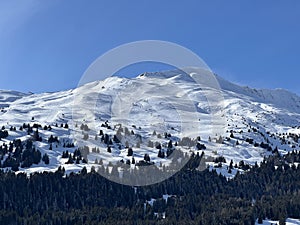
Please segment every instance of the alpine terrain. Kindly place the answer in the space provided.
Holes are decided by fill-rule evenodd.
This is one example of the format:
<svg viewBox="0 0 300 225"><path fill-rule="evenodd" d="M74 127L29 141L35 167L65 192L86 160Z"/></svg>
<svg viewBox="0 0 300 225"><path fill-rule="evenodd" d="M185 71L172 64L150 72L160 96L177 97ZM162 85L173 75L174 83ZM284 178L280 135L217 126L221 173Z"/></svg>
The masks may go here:
<svg viewBox="0 0 300 225"><path fill-rule="evenodd" d="M144 73L132 78L110 77L104 80L91 82L71 90L37 94L0 90L0 192L4 193L0 199L0 212L1 224L33 224L36 220L41 224L265 224L275 223L299 224L300 155L300 97L283 89L269 90L240 86L225 80L217 75L208 78L207 73L191 69Z"/></svg>

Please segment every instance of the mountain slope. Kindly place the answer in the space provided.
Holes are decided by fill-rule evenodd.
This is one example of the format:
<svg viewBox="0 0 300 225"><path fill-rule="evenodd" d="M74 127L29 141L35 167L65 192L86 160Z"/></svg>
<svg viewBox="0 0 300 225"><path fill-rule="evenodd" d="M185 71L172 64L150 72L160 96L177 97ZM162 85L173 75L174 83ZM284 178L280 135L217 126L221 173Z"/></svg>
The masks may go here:
<svg viewBox="0 0 300 225"><path fill-rule="evenodd" d="M206 146L205 153L207 163L230 178L241 168L236 168L229 172L230 160L235 164L242 160L252 165L256 162L260 162L264 157L277 151L284 153L300 147L298 142L300 114L300 97L285 90L258 90L236 85L216 76L221 90L214 86L195 83L195 76L204 80L205 75L192 72L188 74L176 70L153 73L146 73L132 79L111 77L103 81L92 82L72 90L53 93L33 94L29 95L8 91L0 91L0 102L2 110L0 114L0 125L4 125L8 130L10 126L20 127L24 123L51 125L53 130L38 129L43 141L34 144L43 154L47 153L50 157L50 164L46 165L42 163L20 170L30 172L48 169L54 170L61 164L69 171L80 170L84 165L89 168L101 159L107 165L109 161L132 160L127 154L126 141L132 146L136 160L142 160L146 153L150 155L152 161L157 164L169 161L157 157L158 150L148 146L148 141L159 142L163 145L163 151L168 151L166 146L171 139L174 143L185 137L195 138L202 137L200 143ZM100 153L92 152L87 156L89 164L65 164L67 159L62 158L62 153L67 150L71 152L75 151L76 147L66 148L62 144L73 143L77 146L89 145L100 149ZM120 144L112 143L113 153L107 153L107 145L95 139L101 129L112 137L116 133L118 124L122 124L135 134L135 136L123 136ZM0 141L0 146L16 138L23 140L30 138L33 134L18 130L9 132L9 137ZM59 137L60 143L53 145L53 149L49 150L51 144L47 141L50 135ZM211 161L218 156L224 156L226 160L221 166ZM166 133L170 134L172 138L159 138L153 135L154 131L162 136ZM87 124L90 130L86 132L78 128L83 124ZM193 147L180 147L188 153L192 150L199 151ZM217 96L222 98L209 101L209 96ZM67 129L60 127L60 124L69 124ZM87 133L89 137L83 140L83 133ZM137 149L136 144L140 141L141 147ZM111 128L105 127L106 120ZM7 158L3 157L2 164Z"/></svg>

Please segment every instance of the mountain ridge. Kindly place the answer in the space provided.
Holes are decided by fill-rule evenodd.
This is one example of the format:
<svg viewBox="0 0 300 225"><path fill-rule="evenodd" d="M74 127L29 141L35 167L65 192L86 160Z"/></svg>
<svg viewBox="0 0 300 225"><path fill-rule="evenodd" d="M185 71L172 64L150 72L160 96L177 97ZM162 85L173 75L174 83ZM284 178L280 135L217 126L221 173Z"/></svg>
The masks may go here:
<svg viewBox="0 0 300 225"><path fill-rule="evenodd" d="M272 102L271 100L276 96L284 94L286 96L290 96L300 102L300 97L298 94L286 89L282 88L269 89L265 88L259 88L251 87L247 85L240 85L234 82L229 81L217 74L214 75L220 86L224 90L242 93L251 97L261 97L262 100L269 100L270 104ZM59 91L36 93L28 92L28 93L12 90L0 89L0 102L11 102L18 99L32 95L42 95L49 94L49 95L60 92L73 91L80 87L76 87L74 88ZM120 79L135 79L140 78L144 76L148 76L155 77L152 75L158 75L156 74L163 75L168 71L168 75L164 76L160 76L160 78L176 78L178 75L178 70L169 70L167 71L151 72L147 72L140 74L135 77L131 78L127 78L120 76L114 76L110 78L116 77ZM99 84L100 80L91 82L83 85L88 85ZM13 98L9 99L7 98L6 95L9 95ZM254 95L257 94L257 96Z"/></svg>

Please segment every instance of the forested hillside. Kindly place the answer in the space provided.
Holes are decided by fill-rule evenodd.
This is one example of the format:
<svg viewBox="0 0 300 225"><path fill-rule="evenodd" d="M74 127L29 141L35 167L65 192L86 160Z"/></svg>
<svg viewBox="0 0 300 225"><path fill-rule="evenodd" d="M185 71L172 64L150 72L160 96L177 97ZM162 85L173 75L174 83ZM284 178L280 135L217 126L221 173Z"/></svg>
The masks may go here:
<svg viewBox="0 0 300 225"><path fill-rule="evenodd" d="M144 187L131 187L114 183L102 177L95 170L88 174L85 168L78 174L72 173L64 177L64 167L54 173L48 172L33 174L28 177L24 174L5 173L1 171L0 178L0 207L0 224L7 224L75 224L206 224L250 224L254 224L257 219L259 224L265 218L280 220L280 224L284 224L285 218L300 218L300 153L294 151L283 157L277 155L263 160L260 166L254 166L244 174L237 174L234 179L229 180L213 171L199 171L195 169L198 159L195 155L184 169L169 179L161 183Z"/></svg>

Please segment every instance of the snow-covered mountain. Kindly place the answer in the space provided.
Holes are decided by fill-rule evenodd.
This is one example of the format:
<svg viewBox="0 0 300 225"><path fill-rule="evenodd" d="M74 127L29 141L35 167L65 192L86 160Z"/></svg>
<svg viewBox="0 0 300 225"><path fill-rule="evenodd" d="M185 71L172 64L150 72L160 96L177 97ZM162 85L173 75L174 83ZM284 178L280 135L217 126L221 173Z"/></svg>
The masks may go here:
<svg viewBox="0 0 300 225"><path fill-rule="evenodd" d="M14 102L14 101L23 97L26 96L31 95L29 94L25 94L20 92L14 91L4 90L0 90L0 108L5 108L9 107L10 103Z"/></svg>
<svg viewBox="0 0 300 225"><path fill-rule="evenodd" d="M9 137L0 139L0 145L7 144L18 137L23 141L34 135L18 128L24 124L39 124L43 127L50 125L52 129L39 129L39 134L43 139L34 143L36 147L43 154L48 153L50 160L49 166L42 162L29 168L20 168L21 171L30 172L48 170L56 170L61 164L68 171L80 170L84 165L88 168L99 164L94 162L102 160L104 165L112 162L132 160L132 156L128 156L126 145L133 148L134 156L137 161L143 159L145 154L149 154L151 161L157 164L163 162L167 163L167 159L158 156L158 149L149 145L149 141L162 144L162 151L167 151L167 146L170 141L179 142L184 137L190 137L194 142L203 144L207 148L200 150L205 152L207 163L229 177L233 176L240 168L235 168L228 172L231 159L235 165L241 161L251 164L262 161L263 157L278 151L283 154L294 149L300 149L298 139L300 131L300 96L281 89L273 90L259 90L234 84L218 76L214 78L218 85L199 85L196 81L204 75L193 72L186 74L179 70L150 73L145 73L133 79L114 77L110 77L103 81L97 81L83 85L75 89L53 93L31 94L24 94L12 91L0 91L0 123L9 133ZM89 145L91 149L87 157L89 163L71 164L65 164L68 159L61 157L64 151L74 152L77 146ZM112 153L107 152L107 144L100 143L100 130L112 137L116 134L120 126L129 128L130 135L126 134L124 130L120 131L123 135L120 143L111 143ZM48 140L51 135L58 136L60 142L52 145L52 151ZM215 157L224 156L226 160L222 165L212 162ZM180 146L187 152L199 150L194 146ZM74 143L75 147L65 147L69 143ZM2 160L2 164L8 156L4 155ZM88 129L84 129L81 125L88 125ZM17 127L16 131L9 127ZM93 147L98 150L91 151Z"/></svg>

